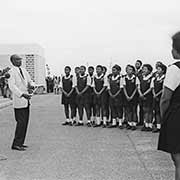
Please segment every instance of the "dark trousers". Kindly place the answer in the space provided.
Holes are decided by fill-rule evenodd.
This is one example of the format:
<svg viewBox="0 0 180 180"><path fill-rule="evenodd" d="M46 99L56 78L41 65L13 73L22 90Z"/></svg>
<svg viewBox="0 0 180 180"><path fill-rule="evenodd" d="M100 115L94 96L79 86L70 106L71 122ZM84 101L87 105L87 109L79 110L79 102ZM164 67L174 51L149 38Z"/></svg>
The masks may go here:
<svg viewBox="0 0 180 180"><path fill-rule="evenodd" d="M28 125L29 117L29 109L30 111L29 105L27 108L15 109L14 108L15 115L15 119L17 123L16 127L14 140L13 142L13 146L20 146L24 144L25 139Z"/></svg>

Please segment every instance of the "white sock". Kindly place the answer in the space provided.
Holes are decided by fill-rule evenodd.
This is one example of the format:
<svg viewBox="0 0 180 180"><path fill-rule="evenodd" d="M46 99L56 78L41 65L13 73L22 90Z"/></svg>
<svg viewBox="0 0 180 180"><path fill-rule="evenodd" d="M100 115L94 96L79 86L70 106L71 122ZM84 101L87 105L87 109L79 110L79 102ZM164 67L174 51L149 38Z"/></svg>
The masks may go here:
<svg viewBox="0 0 180 180"><path fill-rule="evenodd" d="M106 125L107 123L107 118L105 117L103 117L103 124Z"/></svg>
<svg viewBox="0 0 180 180"><path fill-rule="evenodd" d="M66 119L66 122L70 122L70 120L68 119Z"/></svg>
<svg viewBox="0 0 180 180"><path fill-rule="evenodd" d="M100 122L100 117L97 117L96 119L97 125L100 125L101 121Z"/></svg>
<svg viewBox="0 0 180 180"><path fill-rule="evenodd" d="M149 124L147 123L145 123L145 127L148 128L149 126Z"/></svg>
<svg viewBox="0 0 180 180"><path fill-rule="evenodd" d="M118 117L119 126L122 126L122 119L119 119Z"/></svg>
<svg viewBox="0 0 180 180"><path fill-rule="evenodd" d="M83 120L79 120L79 123L83 123Z"/></svg>
<svg viewBox="0 0 180 180"><path fill-rule="evenodd" d="M128 122L129 126L132 126L132 122Z"/></svg>
<svg viewBox="0 0 180 180"><path fill-rule="evenodd" d="M91 120L88 120L88 123L91 123Z"/></svg>
<svg viewBox="0 0 180 180"><path fill-rule="evenodd" d="M152 128L153 127L152 123L149 123L149 128Z"/></svg>
<svg viewBox="0 0 180 180"><path fill-rule="evenodd" d="M161 124L157 124L157 129L160 129L161 128Z"/></svg>
<svg viewBox="0 0 180 180"><path fill-rule="evenodd" d="M112 119L112 125L115 126L116 124L116 119Z"/></svg>
<svg viewBox="0 0 180 180"><path fill-rule="evenodd" d="M132 122L132 125L135 126L136 126L136 122Z"/></svg>

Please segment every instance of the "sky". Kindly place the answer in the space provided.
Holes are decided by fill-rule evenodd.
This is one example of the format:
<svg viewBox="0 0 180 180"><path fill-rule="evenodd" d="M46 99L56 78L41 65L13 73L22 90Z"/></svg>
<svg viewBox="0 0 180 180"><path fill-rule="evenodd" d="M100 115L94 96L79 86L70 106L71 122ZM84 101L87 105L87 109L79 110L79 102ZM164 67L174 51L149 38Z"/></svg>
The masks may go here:
<svg viewBox="0 0 180 180"><path fill-rule="evenodd" d="M69 65L73 67L81 65L95 65L100 64L108 66L118 63L123 69L127 63L134 64L136 59L140 59L145 63L151 63L153 66L158 59L167 64L172 63L171 50L171 36L180 29L180 9L180 0L103 0L6 0L1 2L0 13L0 43L37 43L44 47L46 63L49 64L52 74L61 74L65 65Z"/></svg>

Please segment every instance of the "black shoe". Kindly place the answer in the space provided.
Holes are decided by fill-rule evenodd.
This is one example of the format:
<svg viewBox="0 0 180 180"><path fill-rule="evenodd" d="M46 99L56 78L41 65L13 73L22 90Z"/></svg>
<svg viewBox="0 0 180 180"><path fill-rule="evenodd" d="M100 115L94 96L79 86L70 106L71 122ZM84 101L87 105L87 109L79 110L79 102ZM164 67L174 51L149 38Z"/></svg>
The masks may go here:
<svg viewBox="0 0 180 180"><path fill-rule="evenodd" d="M69 126L73 126L73 122L69 122Z"/></svg>
<svg viewBox="0 0 180 180"><path fill-rule="evenodd" d="M24 148L20 146L12 146L11 148L12 150L25 151L25 148Z"/></svg>
<svg viewBox="0 0 180 180"><path fill-rule="evenodd" d="M132 126L131 129L133 131L137 129L136 126Z"/></svg>
<svg viewBox="0 0 180 180"><path fill-rule="evenodd" d="M156 128L152 130L152 133L159 133L160 131L160 129Z"/></svg>
<svg viewBox="0 0 180 180"><path fill-rule="evenodd" d="M80 122L79 122L74 125L76 126L83 126L84 124Z"/></svg>
<svg viewBox="0 0 180 180"><path fill-rule="evenodd" d="M99 127L102 125L100 124L97 124L93 125L94 128Z"/></svg>
<svg viewBox="0 0 180 180"><path fill-rule="evenodd" d="M123 125L118 126L119 128L120 129L124 129Z"/></svg>
<svg viewBox="0 0 180 180"><path fill-rule="evenodd" d="M144 126L143 126L141 130L142 131L147 131L148 128Z"/></svg>
<svg viewBox="0 0 180 180"><path fill-rule="evenodd" d="M129 130L133 127L131 126L128 124L127 123L126 129Z"/></svg>
<svg viewBox="0 0 180 180"><path fill-rule="evenodd" d="M103 124L102 127L103 128L107 128L107 124Z"/></svg>
<svg viewBox="0 0 180 180"><path fill-rule="evenodd" d="M118 126L116 125L109 125L108 128L116 128Z"/></svg>
<svg viewBox="0 0 180 180"><path fill-rule="evenodd" d="M29 148L28 147L27 145L21 145L21 147L25 148Z"/></svg>
<svg viewBox="0 0 180 180"><path fill-rule="evenodd" d="M147 129L147 133L148 132L152 131L152 128L148 127Z"/></svg>
<svg viewBox="0 0 180 180"><path fill-rule="evenodd" d="M91 122L87 122L87 124L85 124L89 127L92 127L92 123Z"/></svg>
<svg viewBox="0 0 180 180"><path fill-rule="evenodd" d="M62 123L63 126L69 125L69 122L65 121L67 122Z"/></svg>

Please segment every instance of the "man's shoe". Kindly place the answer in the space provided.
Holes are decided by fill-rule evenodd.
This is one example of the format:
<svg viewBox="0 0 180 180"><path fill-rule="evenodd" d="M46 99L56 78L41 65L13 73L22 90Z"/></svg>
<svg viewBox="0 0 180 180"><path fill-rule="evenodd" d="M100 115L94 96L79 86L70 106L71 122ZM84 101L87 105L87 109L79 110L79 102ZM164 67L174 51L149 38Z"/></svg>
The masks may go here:
<svg viewBox="0 0 180 180"><path fill-rule="evenodd" d="M12 150L25 151L25 148L24 148L20 146L12 146L11 150L12 148Z"/></svg>

